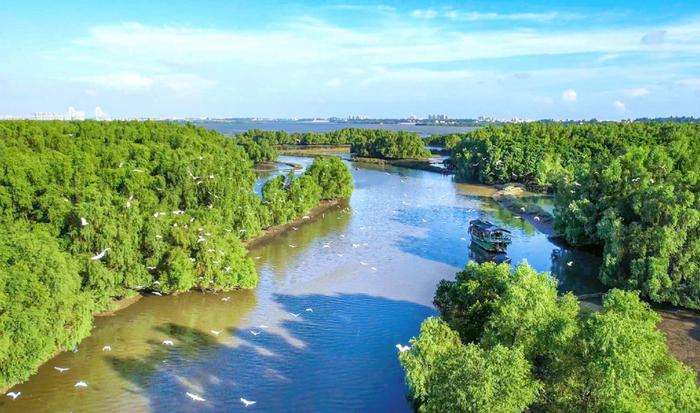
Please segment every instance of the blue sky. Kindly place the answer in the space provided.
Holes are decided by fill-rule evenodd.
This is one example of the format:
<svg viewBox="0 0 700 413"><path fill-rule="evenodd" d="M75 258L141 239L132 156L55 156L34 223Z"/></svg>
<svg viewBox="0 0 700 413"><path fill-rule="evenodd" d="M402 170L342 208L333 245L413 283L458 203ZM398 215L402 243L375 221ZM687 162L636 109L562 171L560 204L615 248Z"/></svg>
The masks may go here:
<svg viewBox="0 0 700 413"><path fill-rule="evenodd" d="M452 117L590 118L611 119L681 115L700 116L700 1L549 1L373 2L353 1L323 2L303 1L280 4L268 1L130 2L92 2L0 2L0 115L27 115L37 111L66 112L69 105L93 115L97 106L112 117L171 116L245 117L339 116L400 117L442 112Z"/></svg>

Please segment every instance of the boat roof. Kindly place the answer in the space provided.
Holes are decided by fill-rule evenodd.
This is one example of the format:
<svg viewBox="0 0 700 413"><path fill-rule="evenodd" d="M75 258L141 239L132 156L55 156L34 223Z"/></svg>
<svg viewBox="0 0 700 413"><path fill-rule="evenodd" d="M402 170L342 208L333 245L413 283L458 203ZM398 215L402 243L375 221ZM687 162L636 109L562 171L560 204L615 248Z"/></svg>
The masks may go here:
<svg viewBox="0 0 700 413"><path fill-rule="evenodd" d="M476 226L485 231L500 231L508 233L510 233L510 231L501 227L498 226L487 221L483 221L479 219L475 219L477 220L472 220L470 221L470 225Z"/></svg>

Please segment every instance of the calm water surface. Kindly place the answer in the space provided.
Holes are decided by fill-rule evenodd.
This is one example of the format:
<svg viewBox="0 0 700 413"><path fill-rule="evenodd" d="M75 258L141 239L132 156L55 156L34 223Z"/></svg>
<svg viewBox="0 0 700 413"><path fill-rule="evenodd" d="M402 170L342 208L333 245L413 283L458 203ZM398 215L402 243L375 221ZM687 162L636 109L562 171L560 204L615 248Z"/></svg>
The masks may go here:
<svg viewBox="0 0 700 413"><path fill-rule="evenodd" d="M258 402L246 411L286 412L314 411L323 412L409 412L403 374L393 345L406 342L418 332L421 320L436 313L431 303L437 281L452 277L471 257L481 258L469 248L467 229L469 220L480 216L510 228L515 236L508 253L515 264L526 258L539 271L551 271L560 281L560 289L586 293L601 289L595 278L599 260L583 251L561 250L528 224L515 218L490 199L492 188L458 184L440 174L389 167L367 166L353 172L356 187L348 209L338 208L251 251L261 278L257 290L213 294L191 293L168 297L147 297L113 316L97 318L92 335L80 344L78 353L62 353L44 365L32 379L12 389L23 393L15 402L4 397L0 401L0 410L11 412L117 412L244 411L240 396ZM185 392L201 395L206 402L193 402ZM285 158L294 162L308 164L309 159ZM89 383L87 388L73 387L80 380ZM167 338L175 341L172 347L160 344ZM53 370L55 366L71 368L63 373ZM109 343L112 352L101 351ZM573 260L571 268L563 263Z"/></svg>

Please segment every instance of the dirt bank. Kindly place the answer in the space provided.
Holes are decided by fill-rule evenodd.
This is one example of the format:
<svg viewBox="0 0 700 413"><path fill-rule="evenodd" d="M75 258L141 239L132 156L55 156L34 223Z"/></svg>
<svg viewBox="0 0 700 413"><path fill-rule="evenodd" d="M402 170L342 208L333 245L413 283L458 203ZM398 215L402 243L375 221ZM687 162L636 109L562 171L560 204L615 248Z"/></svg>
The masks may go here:
<svg viewBox="0 0 700 413"><path fill-rule="evenodd" d="M498 190L492 197L499 205L508 210L516 216L528 222L532 225L540 232L550 237L560 237L554 229L553 224L554 220L552 215L540 207L523 201L522 197L535 195L529 192L521 184L505 184L496 186Z"/></svg>

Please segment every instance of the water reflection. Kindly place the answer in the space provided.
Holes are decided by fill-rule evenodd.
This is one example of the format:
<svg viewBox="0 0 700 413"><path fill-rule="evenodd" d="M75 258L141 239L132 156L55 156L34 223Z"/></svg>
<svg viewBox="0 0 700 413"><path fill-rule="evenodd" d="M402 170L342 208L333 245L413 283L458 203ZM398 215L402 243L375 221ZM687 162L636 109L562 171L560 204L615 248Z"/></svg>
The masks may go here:
<svg viewBox="0 0 700 413"><path fill-rule="evenodd" d="M278 294L274 298L284 312L300 314L297 318L289 314L276 329L268 328L227 330L227 334L235 340L216 340L208 331L167 323L157 329L175 338L177 344L170 349L153 342L149 353L139 358L110 357L110 364L123 377L133 383L149 402L150 410L156 412L187 411L243 411L240 397L258 401L255 407L267 411L402 411L406 409L403 387L403 373L397 365L394 345L417 333L417 327L424 318L434 313L433 309L413 303L360 294L322 295L307 295L297 296ZM184 393L191 392L202 396L207 402L192 402ZM324 366L323 372L335 371L339 374L318 374L317 366ZM378 339L367 340L368 337L382 337Z"/></svg>

